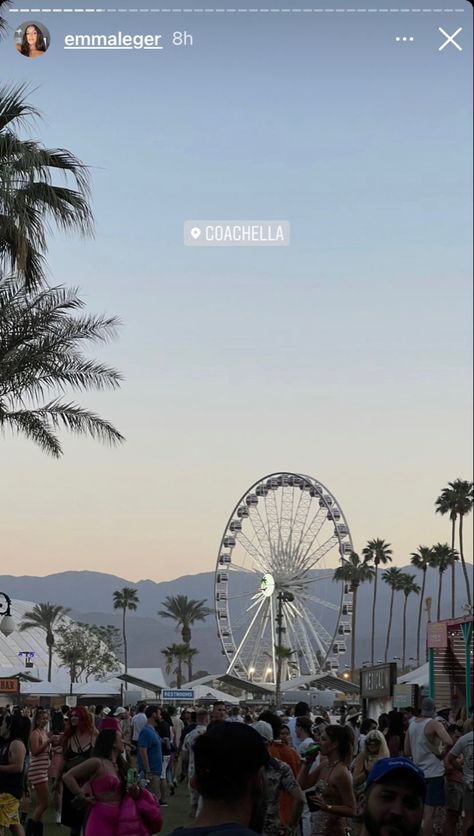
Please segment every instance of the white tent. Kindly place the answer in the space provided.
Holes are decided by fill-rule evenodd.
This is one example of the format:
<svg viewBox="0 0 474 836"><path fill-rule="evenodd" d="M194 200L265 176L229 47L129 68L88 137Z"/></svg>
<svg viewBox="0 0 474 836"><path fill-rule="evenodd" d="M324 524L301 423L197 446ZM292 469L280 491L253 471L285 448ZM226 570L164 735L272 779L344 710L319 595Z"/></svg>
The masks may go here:
<svg viewBox="0 0 474 836"><path fill-rule="evenodd" d="M427 688L429 684L429 664L425 662L425 664L397 678L397 683L400 684L406 683L407 684L417 685L421 687Z"/></svg>
<svg viewBox="0 0 474 836"><path fill-rule="evenodd" d="M195 703L206 701L212 702L221 701L234 705L239 704L239 699L232 695L220 691L206 685L198 685L193 687Z"/></svg>
<svg viewBox="0 0 474 836"><path fill-rule="evenodd" d="M22 682L20 686L20 691L22 696L47 697L63 697L69 692L58 683L43 681L38 683Z"/></svg>

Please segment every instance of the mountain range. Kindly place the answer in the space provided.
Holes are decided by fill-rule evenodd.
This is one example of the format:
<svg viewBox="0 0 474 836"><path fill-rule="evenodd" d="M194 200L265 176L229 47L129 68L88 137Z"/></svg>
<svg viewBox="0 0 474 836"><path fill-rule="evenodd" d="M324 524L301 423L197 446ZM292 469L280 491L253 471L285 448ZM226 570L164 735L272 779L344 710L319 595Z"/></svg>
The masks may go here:
<svg viewBox="0 0 474 836"><path fill-rule="evenodd" d="M0 589L8 593L11 598L38 603L47 601L69 607L73 618L88 623L121 625L121 612L113 609L113 592L127 585L137 589L140 603L136 613L127 613L127 631L130 667L164 667L164 659L160 651L170 643L181 640L172 620L160 618L157 614L166 596L182 594L195 599L205 599L210 607L214 607L214 573L208 572L184 576L171 581L157 582L148 579L133 583L123 578L99 572L69 571L43 577L0 575ZM192 626L192 646L200 650L194 665L195 669L218 673L225 671L225 662L217 635L214 615ZM370 642L373 585L364 584L359 591L357 637L357 660L359 664L367 659ZM390 599L390 589L380 581L378 587L376 651L376 659L383 658ZM407 658L416 656L416 630L419 600L417 596L410 596L407 617ZM390 656L401 656L401 648L403 596L398 593L394 610ZM329 580L321 580L317 587L319 597L334 604L339 603L338 586ZM436 619L436 608L438 577L435 571L429 570L427 577L425 595L433 598L432 618ZM441 617L446 619L450 614L450 576L446 572L443 582ZM461 567L457 565L456 578L457 592L456 613L463 615L464 583ZM329 629L325 611L322 607L317 613L323 625ZM421 585L421 575L410 565L402 569L418 576L417 580ZM341 664L347 664L349 659L342 657Z"/></svg>

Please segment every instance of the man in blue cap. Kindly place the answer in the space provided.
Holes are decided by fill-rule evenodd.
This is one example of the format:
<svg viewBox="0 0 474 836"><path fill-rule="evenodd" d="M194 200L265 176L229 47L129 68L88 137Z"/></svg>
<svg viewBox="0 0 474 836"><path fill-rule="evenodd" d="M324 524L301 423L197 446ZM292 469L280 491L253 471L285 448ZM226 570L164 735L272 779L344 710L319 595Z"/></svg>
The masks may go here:
<svg viewBox="0 0 474 836"><path fill-rule="evenodd" d="M403 757L396 758L384 758L378 761L368 776L361 811L363 826L361 836L411 836L417 836L421 830L426 790L426 784L423 772L409 760Z"/></svg>

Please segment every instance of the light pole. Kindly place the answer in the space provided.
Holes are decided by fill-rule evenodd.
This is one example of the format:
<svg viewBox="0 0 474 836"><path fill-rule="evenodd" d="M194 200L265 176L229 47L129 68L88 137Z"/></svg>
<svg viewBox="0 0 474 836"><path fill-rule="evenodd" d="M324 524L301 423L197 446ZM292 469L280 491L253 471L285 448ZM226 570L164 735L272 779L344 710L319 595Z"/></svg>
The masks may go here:
<svg viewBox="0 0 474 836"><path fill-rule="evenodd" d="M281 676L283 659L282 658L282 636L286 629L283 625L283 602L292 602L294 599L294 595L290 592L284 590L280 590L277 597L278 601L277 615L276 617L277 627L276 631L277 635L277 646L276 651L277 655L276 664L277 667L275 680L275 707L277 710L280 706L281 696Z"/></svg>
<svg viewBox="0 0 474 836"><path fill-rule="evenodd" d="M11 614L11 607L12 603L10 598L5 592L0 592L0 616L4 616L0 622L0 632L7 637L15 631L16 627L15 622Z"/></svg>

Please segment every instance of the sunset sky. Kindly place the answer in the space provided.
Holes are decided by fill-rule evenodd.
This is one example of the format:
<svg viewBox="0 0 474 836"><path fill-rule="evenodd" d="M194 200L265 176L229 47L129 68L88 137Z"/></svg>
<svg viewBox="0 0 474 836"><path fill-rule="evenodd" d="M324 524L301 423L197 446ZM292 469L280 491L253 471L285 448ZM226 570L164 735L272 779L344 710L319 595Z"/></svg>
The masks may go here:
<svg viewBox="0 0 474 836"><path fill-rule="evenodd" d="M119 339L96 355L122 370L126 381L119 392L73 396L113 421L128 440L119 450L62 434L64 457L55 462L28 441L7 434L0 438L1 573L42 575L68 569L96 569L126 578L163 580L214 568L223 527L239 498L256 479L274 471L302 472L321 479L337 497L348 520L357 550L371 537L383 537L393 545L395 564L406 564L417 545L449 540L449 521L434 515L433 501L449 479L472 477L470 336L472 260L472 88L472 8L455 14L185 15L43 15L51 34L51 49L39 59L27 60L13 49L13 31L29 14L9 13L10 34L0 46L3 82L27 83L30 100L44 115L31 132L48 146L69 148L91 167L95 240L55 234L48 257L51 283L78 286L90 312L116 314L122 322ZM284 248L184 248L183 222L201 218L286 218L291 223L291 246ZM181 28L193 34L194 46L154 52L64 52L64 34L90 32L169 33ZM450 45L441 51L439 26L451 33L461 25L462 52ZM411 44L395 41L402 34L415 37ZM466 524L466 543L471 540L471 522Z"/></svg>

